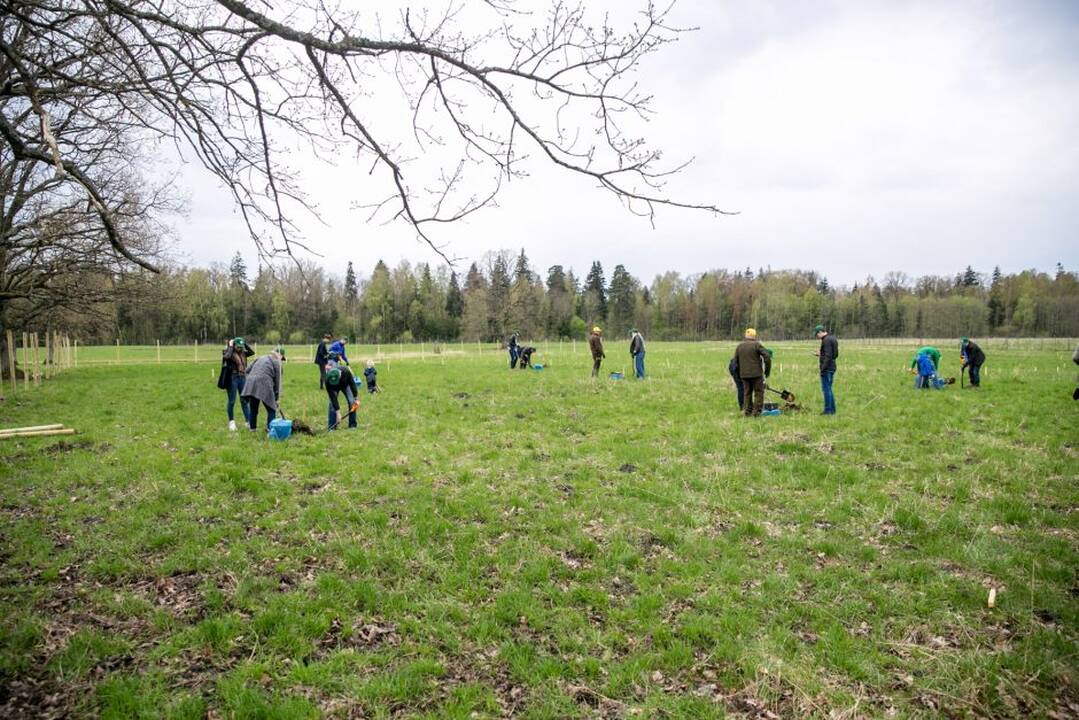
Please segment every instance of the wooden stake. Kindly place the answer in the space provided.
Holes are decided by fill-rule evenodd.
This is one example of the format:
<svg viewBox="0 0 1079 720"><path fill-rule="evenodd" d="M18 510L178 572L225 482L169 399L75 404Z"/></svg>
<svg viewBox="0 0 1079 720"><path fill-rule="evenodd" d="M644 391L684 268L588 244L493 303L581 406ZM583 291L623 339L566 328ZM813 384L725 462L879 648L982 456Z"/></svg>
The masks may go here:
<svg viewBox="0 0 1079 720"><path fill-rule="evenodd" d="M28 390L30 383L30 356L28 348L28 334L24 331L22 334L22 339L24 375L24 390Z"/></svg>
<svg viewBox="0 0 1079 720"><path fill-rule="evenodd" d="M0 429L0 435L18 432L39 431L60 429L64 427L63 424L48 424L50 425L29 426Z"/></svg>
<svg viewBox="0 0 1079 720"><path fill-rule="evenodd" d="M120 341L118 337L116 340L116 356L115 361L118 365L120 361Z"/></svg>
<svg viewBox="0 0 1079 720"><path fill-rule="evenodd" d="M6 330L6 337L9 360L9 369L13 395L17 391L16 365L15 358L16 348L14 342L14 337L11 330Z"/></svg>
<svg viewBox="0 0 1079 720"><path fill-rule="evenodd" d="M71 428L51 430L42 431L16 432L4 434L0 434L0 439L4 439L16 437L33 437L42 436L65 435L71 435L76 434L76 430Z"/></svg>
<svg viewBox="0 0 1079 720"><path fill-rule="evenodd" d="M78 343L77 338L74 343L74 365L77 369L78 365Z"/></svg>
<svg viewBox="0 0 1079 720"><path fill-rule="evenodd" d="M159 365L161 360L160 340L156 340L156 360Z"/></svg>
<svg viewBox="0 0 1079 720"><path fill-rule="evenodd" d="M199 363L198 354L198 341L197 338L194 342L194 355L195 363Z"/></svg>
<svg viewBox="0 0 1079 720"><path fill-rule="evenodd" d="M40 359L39 352L39 340L37 332L32 333L32 349L33 357L34 379L35 386L40 386L41 376L39 363Z"/></svg>
<svg viewBox="0 0 1079 720"><path fill-rule="evenodd" d="M45 380L47 380L51 377L50 373L51 347L50 342L51 332L46 331L44 338L44 354L43 375Z"/></svg>

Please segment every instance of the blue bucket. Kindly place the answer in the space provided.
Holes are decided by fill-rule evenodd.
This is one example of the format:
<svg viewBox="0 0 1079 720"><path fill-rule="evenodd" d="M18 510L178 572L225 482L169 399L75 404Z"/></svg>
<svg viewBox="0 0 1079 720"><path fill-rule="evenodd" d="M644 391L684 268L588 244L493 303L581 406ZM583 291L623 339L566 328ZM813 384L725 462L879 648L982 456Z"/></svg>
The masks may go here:
<svg viewBox="0 0 1079 720"><path fill-rule="evenodd" d="M771 410L765 410L761 412L762 416L777 416L781 414L781 409L773 409Z"/></svg>
<svg viewBox="0 0 1079 720"><path fill-rule="evenodd" d="M541 364L536 364L532 366L532 369L537 370L543 370L544 366Z"/></svg>
<svg viewBox="0 0 1079 720"><path fill-rule="evenodd" d="M624 379L624 374L621 372L611 372L610 375L610 379L619 380Z"/></svg>
<svg viewBox="0 0 1079 720"><path fill-rule="evenodd" d="M269 423L268 435L270 439L277 440L285 440L290 437L292 430L292 421L284 419L275 419Z"/></svg>

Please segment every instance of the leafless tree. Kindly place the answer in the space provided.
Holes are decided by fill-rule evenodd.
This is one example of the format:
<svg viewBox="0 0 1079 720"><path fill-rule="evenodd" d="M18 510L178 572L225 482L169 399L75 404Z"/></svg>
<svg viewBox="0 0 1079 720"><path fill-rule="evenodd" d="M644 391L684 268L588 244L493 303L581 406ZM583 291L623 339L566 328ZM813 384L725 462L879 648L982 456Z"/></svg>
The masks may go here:
<svg viewBox="0 0 1079 720"><path fill-rule="evenodd" d="M316 210L288 162L289 150L298 146L317 156L363 163L386 190L384 195L358 199L378 219L404 222L441 254L431 227L455 221L493 203L505 181L524 174L522 162L531 153L570 173L585 176L620 199L633 212L652 217L658 205L722 212L717 206L675 200L664 192L664 180L683 165L663 167L661 153L637 134L650 112L651 97L634 83L633 73L644 58L677 39L682 30L668 23L669 10L647 4L628 28L616 29L604 18L591 19L584 7L556 3L536 15L507 0L455 4L436 14L401 9L389 20L369 10L354 11L318 0L0 0L0 135L15 159L51 163L66 185L77 186L87 196L114 251L130 263L153 266L132 252L93 176L94 160L70 157L54 139L52 129L60 117L91 128L113 124L146 138L170 140L213 172L231 192L261 253L272 255L303 247L296 214Z"/></svg>

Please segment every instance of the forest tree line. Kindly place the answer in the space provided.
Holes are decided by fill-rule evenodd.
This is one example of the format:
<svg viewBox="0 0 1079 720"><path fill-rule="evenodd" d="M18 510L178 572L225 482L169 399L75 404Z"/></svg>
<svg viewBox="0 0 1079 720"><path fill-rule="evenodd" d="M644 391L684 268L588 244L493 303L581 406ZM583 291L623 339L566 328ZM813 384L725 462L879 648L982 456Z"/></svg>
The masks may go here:
<svg viewBox="0 0 1079 720"><path fill-rule="evenodd" d="M687 276L669 270L645 284L619 263L608 278L600 262L594 262L583 279L564 266L554 265L540 275L523 252L494 251L464 270L403 262L392 268L380 261L362 278L349 262L343 278L309 262L264 265L251 273L238 253L229 266L168 268L159 275L140 272L93 280L110 286L109 300L83 312L67 310L51 322L90 343L215 342L238 334L263 342L307 343L327 332L358 342L502 341L514 331L524 339L584 338L589 327L599 324L608 336L622 337L634 326L651 339L731 339L752 325L770 339L806 338L818 321L845 337L1079 336L1079 278L1058 265L1054 274L1030 270L1005 275L997 268L986 276L969 267L953 276L910 277L898 271L846 287L834 287L818 272L798 270L713 270Z"/></svg>

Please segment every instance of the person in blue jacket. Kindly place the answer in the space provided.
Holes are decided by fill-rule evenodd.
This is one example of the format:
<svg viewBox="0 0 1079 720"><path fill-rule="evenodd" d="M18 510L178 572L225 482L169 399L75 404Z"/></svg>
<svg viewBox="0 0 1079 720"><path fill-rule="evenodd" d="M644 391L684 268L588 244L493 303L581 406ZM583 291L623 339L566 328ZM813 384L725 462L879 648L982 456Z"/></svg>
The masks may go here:
<svg viewBox="0 0 1079 720"><path fill-rule="evenodd" d="M934 366L932 357L926 353L921 353L916 358L916 371L915 388L924 389L942 389L946 385L954 382L954 378L947 380L940 378L937 374Z"/></svg>
<svg viewBox="0 0 1079 720"><path fill-rule="evenodd" d="M336 354L338 358L342 360L347 364L349 363L345 350L346 341L343 338L335 341L329 346L328 351L331 358Z"/></svg>

